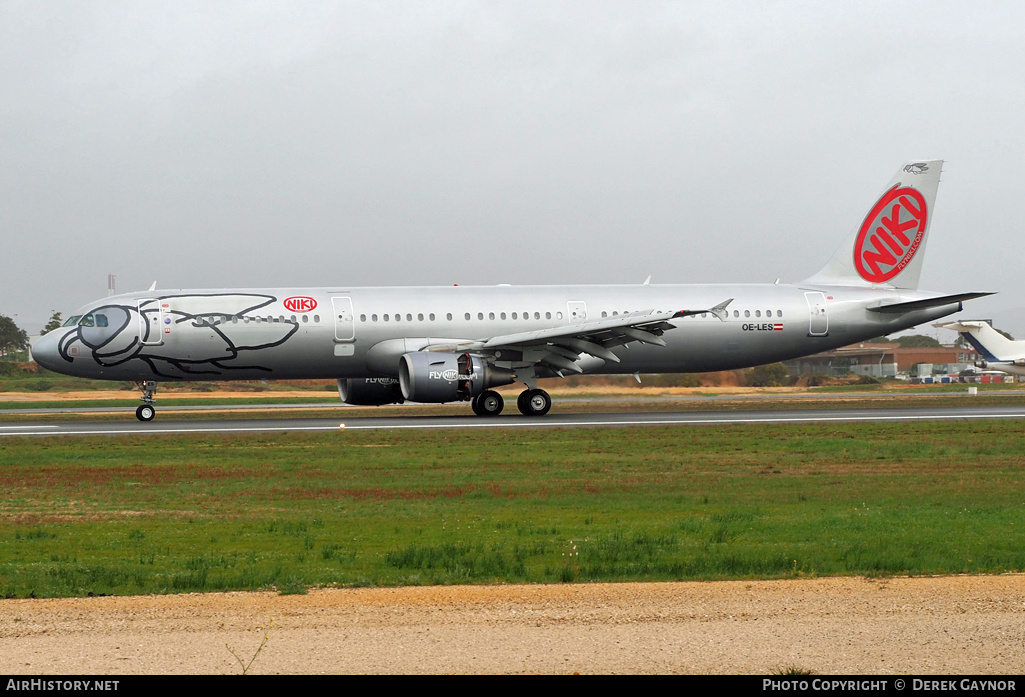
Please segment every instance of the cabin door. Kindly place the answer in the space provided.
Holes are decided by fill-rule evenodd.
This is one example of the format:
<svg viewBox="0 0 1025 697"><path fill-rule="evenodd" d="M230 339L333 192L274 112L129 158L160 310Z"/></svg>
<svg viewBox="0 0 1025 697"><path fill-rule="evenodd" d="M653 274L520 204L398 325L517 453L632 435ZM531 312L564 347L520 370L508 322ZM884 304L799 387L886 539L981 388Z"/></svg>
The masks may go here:
<svg viewBox="0 0 1025 697"><path fill-rule="evenodd" d="M810 316L809 321L809 336L826 336L828 333L828 318L825 294L821 292L806 292L805 294L809 309Z"/></svg>
<svg viewBox="0 0 1025 697"><path fill-rule="evenodd" d="M138 299L137 304L139 316L139 335L142 345L159 345L164 343L164 335L171 333L172 329L170 317L164 310L168 307L167 301L159 299Z"/></svg>

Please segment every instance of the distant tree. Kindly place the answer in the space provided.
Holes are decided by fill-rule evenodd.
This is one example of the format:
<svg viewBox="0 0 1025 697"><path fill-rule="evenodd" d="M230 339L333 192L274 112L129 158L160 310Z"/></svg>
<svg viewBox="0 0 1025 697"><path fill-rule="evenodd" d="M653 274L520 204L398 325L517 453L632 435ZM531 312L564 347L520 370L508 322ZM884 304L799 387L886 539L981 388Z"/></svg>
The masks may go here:
<svg viewBox="0 0 1025 697"><path fill-rule="evenodd" d="M41 331L39 335L44 335L49 332L59 328L62 326L63 322L60 312L54 311L53 312L50 319Z"/></svg>
<svg viewBox="0 0 1025 697"><path fill-rule="evenodd" d="M11 318L0 314L0 356L6 358L10 352L24 350L28 348L29 344L28 337L25 331L19 328Z"/></svg>
<svg viewBox="0 0 1025 697"><path fill-rule="evenodd" d="M1014 339L1012 335L1008 332L998 329L994 328L995 330L1006 338L1013 341Z"/></svg>
<svg viewBox="0 0 1025 697"><path fill-rule="evenodd" d="M924 347L936 347L941 346L940 342L934 338L923 335L913 335L900 337L895 340L900 344L901 348Z"/></svg>

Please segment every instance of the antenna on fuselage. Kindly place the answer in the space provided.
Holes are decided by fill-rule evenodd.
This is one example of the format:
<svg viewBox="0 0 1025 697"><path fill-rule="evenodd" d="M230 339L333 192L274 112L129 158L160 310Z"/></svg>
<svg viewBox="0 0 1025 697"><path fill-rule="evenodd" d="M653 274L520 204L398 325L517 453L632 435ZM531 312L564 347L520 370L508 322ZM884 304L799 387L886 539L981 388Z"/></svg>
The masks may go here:
<svg viewBox="0 0 1025 697"><path fill-rule="evenodd" d="M116 293L116 274L108 274L108 297L114 296Z"/></svg>
<svg viewBox="0 0 1025 697"><path fill-rule="evenodd" d="M156 290L156 282L155 280L147 290L149 291L153 291Z"/></svg>

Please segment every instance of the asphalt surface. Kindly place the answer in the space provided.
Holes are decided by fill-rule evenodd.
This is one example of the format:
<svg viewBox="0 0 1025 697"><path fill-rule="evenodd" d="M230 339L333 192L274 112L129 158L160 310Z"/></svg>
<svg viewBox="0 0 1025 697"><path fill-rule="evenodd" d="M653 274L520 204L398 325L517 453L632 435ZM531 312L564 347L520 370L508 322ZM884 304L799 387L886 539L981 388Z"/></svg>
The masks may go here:
<svg viewBox="0 0 1025 697"><path fill-rule="evenodd" d="M159 413L156 420L147 423L139 422L127 414L123 421L86 421L13 424L0 424L0 436L56 436L176 434L197 433L296 432L363 430L466 429L509 428L587 428L667 425L699 425L761 423L866 422L911 422L992 419L1025 419L1025 406L965 406L961 407L909 408L850 408L771 410L744 410L693 412L655 412L552 414L540 418L509 414L493 417L450 415L431 416L304 418L205 419L183 421L161 420Z"/></svg>

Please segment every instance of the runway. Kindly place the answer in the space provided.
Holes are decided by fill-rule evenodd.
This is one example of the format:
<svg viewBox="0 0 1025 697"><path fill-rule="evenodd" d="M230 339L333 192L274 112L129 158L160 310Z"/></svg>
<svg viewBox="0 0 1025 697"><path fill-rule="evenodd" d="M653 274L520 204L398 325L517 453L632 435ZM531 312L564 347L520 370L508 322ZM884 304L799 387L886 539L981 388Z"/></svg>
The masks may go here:
<svg viewBox="0 0 1025 697"><path fill-rule="evenodd" d="M637 426L703 426L724 424L894 422L925 422L991 419L1025 419L1025 407L965 406L961 407L909 408L861 408L660 412L553 414L539 418L511 414L491 418L461 415L378 417L298 418L210 419L183 421L161 420L145 423L136 421L127 415L124 421L89 421L13 424L0 424L0 437L35 436L157 435L199 433L241 433L351 431L366 430L515 429L632 427Z"/></svg>

